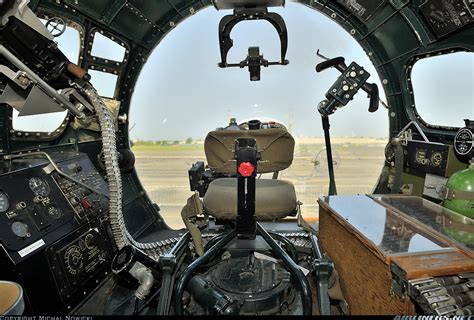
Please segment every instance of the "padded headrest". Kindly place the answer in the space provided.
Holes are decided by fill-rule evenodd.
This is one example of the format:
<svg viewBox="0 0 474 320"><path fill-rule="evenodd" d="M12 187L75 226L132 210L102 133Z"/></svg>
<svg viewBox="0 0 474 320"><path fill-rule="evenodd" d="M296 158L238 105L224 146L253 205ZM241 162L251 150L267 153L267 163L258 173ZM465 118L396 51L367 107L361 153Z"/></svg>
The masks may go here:
<svg viewBox="0 0 474 320"><path fill-rule="evenodd" d="M236 174L236 163L234 156L235 140L241 138L256 139L257 149L261 157L257 165L257 173L266 173L280 171L289 167L292 163L294 150L295 141L289 132L283 128L268 128L270 129L248 130L219 130L208 133L204 145L208 166L214 171L221 173L232 174Z"/></svg>

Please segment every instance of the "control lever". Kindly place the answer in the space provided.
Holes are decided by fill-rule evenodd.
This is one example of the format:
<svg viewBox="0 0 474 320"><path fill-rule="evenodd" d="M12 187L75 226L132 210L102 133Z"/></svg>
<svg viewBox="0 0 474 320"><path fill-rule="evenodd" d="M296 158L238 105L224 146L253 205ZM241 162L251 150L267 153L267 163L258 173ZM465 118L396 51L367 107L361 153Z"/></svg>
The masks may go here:
<svg viewBox="0 0 474 320"><path fill-rule="evenodd" d="M334 67L341 72L343 72L347 67L345 64L345 59L342 57L337 57L332 59L328 59L316 65L316 70L318 73L332 67ZM322 56L319 53L319 49L318 52L318 56Z"/></svg>
<svg viewBox="0 0 474 320"><path fill-rule="evenodd" d="M366 80L371 76L354 62L348 67L346 66L344 57L338 57L330 59L321 54L318 49L317 55L326 61L319 63L315 68L318 73L327 69L333 67L342 73L342 75L331 88L332 92L344 96L345 99L337 99L340 105L346 105L358 91L361 88L367 93L370 99L369 107L368 111L372 113L378 110L379 98L379 94L378 85L371 83L366 83ZM331 105L332 109L326 109L332 114L339 105ZM337 88L336 85L342 83L342 88ZM353 84L353 86L345 87L344 84ZM359 71L359 75L352 73L355 71ZM342 89L342 92L334 91L334 90ZM327 93L326 97L331 100ZM364 73L360 74L363 70ZM357 69L361 68L361 70Z"/></svg>
<svg viewBox="0 0 474 320"><path fill-rule="evenodd" d="M370 99L368 111L372 113L378 110L379 104L379 93L378 86L375 84L366 83L363 87L363 90L367 92Z"/></svg>
<svg viewBox="0 0 474 320"><path fill-rule="evenodd" d="M318 106L318 110L321 116L325 139L329 179L329 189L328 194L333 196L337 194L330 136L330 130L329 115L333 114L337 108L347 105L361 88L368 93L370 99L369 112L375 112L378 108L379 98L379 94L377 85L366 82L371 75L362 67L353 61L348 67L343 57L338 57L330 59L322 55L318 49L317 55L325 60L317 65L315 69L318 73L334 66L342 74L325 94L326 99L320 102Z"/></svg>

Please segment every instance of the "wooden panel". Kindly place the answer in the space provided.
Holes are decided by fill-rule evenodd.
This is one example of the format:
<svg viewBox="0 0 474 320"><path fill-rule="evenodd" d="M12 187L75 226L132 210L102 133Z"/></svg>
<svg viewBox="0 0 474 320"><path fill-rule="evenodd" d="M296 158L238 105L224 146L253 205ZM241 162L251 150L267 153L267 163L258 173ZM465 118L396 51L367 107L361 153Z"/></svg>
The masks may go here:
<svg viewBox="0 0 474 320"><path fill-rule="evenodd" d="M412 301L402 301L396 296L390 294L391 284L391 275L389 262L372 243L368 242L346 222L333 214L321 204L320 206L320 222L319 235L322 247L332 259L340 276L341 286L344 296L348 303L350 314L359 315L372 315L415 314L415 309Z"/></svg>
<svg viewBox="0 0 474 320"><path fill-rule="evenodd" d="M474 259L460 252L453 250L451 251L442 252L420 253L408 254L401 256L394 256L390 257L391 261L397 264L400 268L406 272L406 280L421 278L430 276L430 277L451 275L474 271Z"/></svg>

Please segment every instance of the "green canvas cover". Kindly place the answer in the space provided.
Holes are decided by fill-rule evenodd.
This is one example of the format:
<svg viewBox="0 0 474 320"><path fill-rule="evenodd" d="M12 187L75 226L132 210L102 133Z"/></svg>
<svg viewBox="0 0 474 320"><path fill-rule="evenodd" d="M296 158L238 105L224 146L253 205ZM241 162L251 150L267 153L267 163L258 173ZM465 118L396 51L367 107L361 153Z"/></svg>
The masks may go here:
<svg viewBox="0 0 474 320"><path fill-rule="evenodd" d="M208 164L209 167L216 172L230 174L236 173L236 163L234 156L235 140L241 138L251 138L256 140L257 148L261 158L258 162L257 169L257 173L265 173L281 171L289 167L292 164L295 141L289 132L283 128L269 128L271 129L247 130L220 130L209 132L205 140L204 147Z"/></svg>

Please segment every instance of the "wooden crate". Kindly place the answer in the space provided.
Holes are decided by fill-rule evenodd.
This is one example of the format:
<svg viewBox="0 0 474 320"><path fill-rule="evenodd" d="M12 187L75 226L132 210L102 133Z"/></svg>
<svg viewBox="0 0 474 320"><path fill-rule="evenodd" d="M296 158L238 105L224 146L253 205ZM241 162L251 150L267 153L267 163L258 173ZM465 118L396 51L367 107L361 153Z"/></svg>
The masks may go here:
<svg viewBox="0 0 474 320"><path fill-rule="evenodd" d="M326 197L319 200L320 213L319 238L323 249L333 261L340 277L342 291L349 306L349 313L355 315L394 315L398 314L411 315L415 314L415 306L409 298L401 298L392 291L392 275L390 267L392 263L396 263L407 275L407 279L454 274L470 271L474 271L474 260L471 252L467 254L446 239L430 231L424 232L425 226L419 225L409 217L404 217L402 213L385 206L369 198L365 199L361 198L367 196L356 196L352 197ZM421 250L417 252L409 252L408 247L398 247L400 252L387 250L382 241L369 234L375 230L370 230L374 219L373 227L380 229L381 225L375 223L375 216L385 214L391 218L386 218L385 222L390 221L392 227L397 226L406 231L402 242L410 242L414 234L421 234L425 236L428 249L440 247L435 250ZM379 235L382 231L384 235L392 230L385 225L383 230L379 230ZM331 200L337 200L338 205L331 206ZM396 240L397 233L389 235Z"/></svg>

